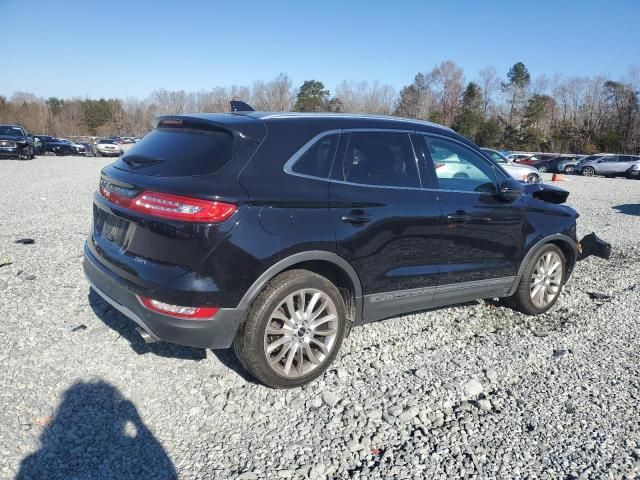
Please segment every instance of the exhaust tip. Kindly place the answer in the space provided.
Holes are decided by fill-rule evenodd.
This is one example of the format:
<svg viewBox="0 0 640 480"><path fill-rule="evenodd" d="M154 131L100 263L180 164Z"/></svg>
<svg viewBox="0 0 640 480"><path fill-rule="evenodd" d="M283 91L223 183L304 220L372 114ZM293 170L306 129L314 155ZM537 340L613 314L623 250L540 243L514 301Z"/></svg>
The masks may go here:
<svg viewBox="0 0 640 480"><path fill-rule="evenodd" d="M140 327L136 327L137 332L147 345L148 344L157 342L157 340L150 334L147 331Z"/></svg>

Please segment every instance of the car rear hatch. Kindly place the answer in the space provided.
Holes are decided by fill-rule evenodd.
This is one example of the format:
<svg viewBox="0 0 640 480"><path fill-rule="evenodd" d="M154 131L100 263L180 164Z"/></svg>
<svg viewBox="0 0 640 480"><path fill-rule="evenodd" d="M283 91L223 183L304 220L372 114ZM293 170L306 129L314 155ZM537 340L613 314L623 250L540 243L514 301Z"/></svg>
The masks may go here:
<svg viewBox="0 0 640 480"><path fill-rule="evenodd" d="M134 290L136 286L146 290L158 288L186 274L195 272L210 253L228 236L247 208L248 196L236 180L238 172L255 151L265 131L252 124L250 129L240 122L224 121L226 116L222 115L214 120L194 117L162 117L158 121L157 127L116 161L102 171L98 190L94 195L93 213L94 217L93 232L88 243L89 250L104 267L127 281ZM204 290L213 288L211 279L200 278L196 281ZM263 122L253 119L246 119L247 124ZM252 130L253 138L246 135L245 130Z"/></svg>

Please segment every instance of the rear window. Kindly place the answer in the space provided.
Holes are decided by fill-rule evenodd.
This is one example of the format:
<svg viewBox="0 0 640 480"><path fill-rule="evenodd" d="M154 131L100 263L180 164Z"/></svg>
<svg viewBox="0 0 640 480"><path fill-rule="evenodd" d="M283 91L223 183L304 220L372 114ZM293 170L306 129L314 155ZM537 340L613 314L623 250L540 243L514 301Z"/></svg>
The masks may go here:
<svg viewBox="0 0 640 480"><path fill-rule="evenodd" d="M147 134L144 138L129 149L114 165L117 168L155 176L187 176L211 174L220 170L231 160L232 152L233 138L230 133L222 130L201 130L181 128L158 128Z"/></svg>

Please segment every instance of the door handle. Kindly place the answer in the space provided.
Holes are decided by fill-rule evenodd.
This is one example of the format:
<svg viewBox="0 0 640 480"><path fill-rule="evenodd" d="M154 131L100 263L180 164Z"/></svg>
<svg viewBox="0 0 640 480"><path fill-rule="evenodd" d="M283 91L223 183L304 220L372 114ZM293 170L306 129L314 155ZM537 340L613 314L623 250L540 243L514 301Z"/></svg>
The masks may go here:
<svg viewBox="0 0 640 480"><path fill-rule="evenodd" d="M341 220L346 223L350 223L356 225L367 223L371 221L372 221L372 217L367 216L363 215L345 215L341 217Z"/></svg>
<svg viewBox="0 0 640 480"><path fill-rule="evenodd" d="M471 219L471 215L465 214L452 214L454 215L449 215L448 214L447 219L449 223L466 223L470 221Z"/></svg>

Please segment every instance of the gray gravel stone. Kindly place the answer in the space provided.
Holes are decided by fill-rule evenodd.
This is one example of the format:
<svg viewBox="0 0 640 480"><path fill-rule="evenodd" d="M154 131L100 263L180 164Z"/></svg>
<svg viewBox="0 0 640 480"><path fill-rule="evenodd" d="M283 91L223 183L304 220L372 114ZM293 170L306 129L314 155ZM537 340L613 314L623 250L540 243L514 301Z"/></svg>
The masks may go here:
<svg viewBox="0 0 640 480"><path fill-rule="evenodd" d="M236 478L241 471L256 478L434 478L632 478L637 477L640 454L639 401L640 287L640 217L626 213L640 199L640 182L615 179L572 177L560 186L571 191L569 202L580 210L579 235L594 231L615 246L610 263L593 257L578 263L556 306L543 316L531 317L483 301L403 316L353 329L331 369L306 388L285 391L272 390L246 380L232 353L207 351L159 343L145 346L134 331L135 325L90 292L82 271L82 248L91 226L92 198L101 169L113 160L96 158L48 157L26 162L0 161L0 257L13 260L0 271L0 478L108 478L201 479ZM483 385L482 393L467 398L463 386L473 377ZM31 246L12 243L20 236L37 239ZM325 395L331 395L332 409L323 407ZM568 352L554 358L555 349Z"/></svg>
<svg viewBox="0 0 640 480"><path fill-rule="evenodd" d="M325 404L331 408L335 407L336 405L340 400L340 399L337 394L329 390L324 390L322 393L322 399Z"/></svg>
<svg viewBox="0 0 640 480"><path fill-rule="evenodd" d="M464 384L463 389L465 397L469 398L478 396L480 394L484 391L483 385L478 381L474 379L471 379Z"/></svg>

